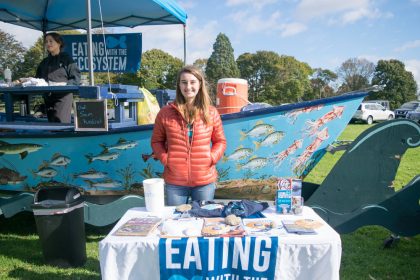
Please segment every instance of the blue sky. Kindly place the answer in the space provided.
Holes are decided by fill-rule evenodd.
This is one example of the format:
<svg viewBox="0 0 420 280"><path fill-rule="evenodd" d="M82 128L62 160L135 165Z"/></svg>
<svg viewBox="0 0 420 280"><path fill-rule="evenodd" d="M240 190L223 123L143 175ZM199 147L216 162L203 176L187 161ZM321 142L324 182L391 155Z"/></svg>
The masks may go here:
<svg viewBox="0 0 420 280"><path fill-rule="evenodd" d="M320 67L335 71L346 59L354 57L365 58L375 63L380 59L399 59L406 65L406 69L414 74L416 81L420 86L420 0L240 0L214 0L210 1L188 0L181 0L177 1L188 13L187 31L187 62L192 63L196 58L209 58L217 34L221 32L227 35L231 41L236 57L245 52L254 53L259 50L274 51L281 55L288 55L308 64L313 68ZM151 27L139 27L132 31L143 32L143 49L158 48L183 59L183 31L181 26L153 26ZM25 29L1 23L0 28L12 34L27 47L31 45L40 36L40 32L29 32Z"/></svg>

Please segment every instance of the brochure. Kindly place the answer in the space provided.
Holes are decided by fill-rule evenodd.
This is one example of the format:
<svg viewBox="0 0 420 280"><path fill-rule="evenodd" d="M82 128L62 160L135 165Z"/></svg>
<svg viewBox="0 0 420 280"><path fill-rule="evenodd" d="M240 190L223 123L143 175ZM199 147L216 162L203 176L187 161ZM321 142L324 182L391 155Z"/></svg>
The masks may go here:
<svg viewBox="0 0 420 280"><path fill-rule="evenodd" d="M158 217L139 217L137 218L133 218L129 220L125 223L116 231L115 231L114 235L121 236L146 236L152 232L161 223L162 219Z"/></svg>
<svg viewBox="0 0 420 280"><path fill-rule="evenodd" d="M301 234L316 234L316 233L315 229L299 222L299 220L295 221L296 220L283 220L282 222L284 227L288 233Z"/></svg>
<svg viewBox="0 0 420 280"><path fill-rule="evenodd" d="M205 218L204 220L204 224L202 230L202 235L205 236L209 236L232 237L240 237L244 235L245 235L245 231L242 226L243 225L231 226L226 224L224 218Z"/></svg>
<svg viewBox="0 0 420 280"><path fill-rule="evenodd" d="M253 219L243 219L243 221L242 222L245 230L248 235L275 235L277 234L273 232L278 229L274 222L269 219L265 218L257 218Z"/></svg>

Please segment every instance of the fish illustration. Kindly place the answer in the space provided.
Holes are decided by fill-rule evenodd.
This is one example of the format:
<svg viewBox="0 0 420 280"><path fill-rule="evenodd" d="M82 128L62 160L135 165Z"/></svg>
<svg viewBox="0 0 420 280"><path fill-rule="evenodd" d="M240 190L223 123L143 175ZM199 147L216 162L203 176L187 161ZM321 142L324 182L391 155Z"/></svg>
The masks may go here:
<svg viewBox="0 0 420 280"><path fill-rule="evenodd" d="M294 124L296 121L299 115L303 113L308 113L313 111L322 109L325 106L322 104L317 105L308 107L307 107L300 109L293 110L285 114L290 124Z"/></svg>
<svg viewBox="0 0 420 280"><path fill-rule="evenodd" d="M257 157L252 157L249 161L243 164L238 164L236 167L237 170L245 169L249 169L253 170L262 168L262 167L266 166L269 160L267 158Z"/></svg>
<svg viewBox="0 0 420 280"><path fill-rule="evenodd" d="M47 178L51 178L56 176L57 175L57 171L54 169L50 167L44 167L46 168L42 168L36 171L32 171L33 174L40 177Z"/></svg>
<svg viewBox="0 0 420 280"><path fill-rule="evenodd" d="M89 169L88 171L76 174L73 174L74 179L75 178L92 179L101 179L106 177L108 173L104 172L97 171L93 169Z"/></svg>
<svg viewBox="0 0 420 280"><path fill-rule="evenodd" d="M8 168L4 167L0 169L0 185L17 185L22 183L27 177L28 176L19 176L21 175L17 172Z"/></svg>
<svg viewBox="0 0 420 280"><path fill-rule="evenodd" d="M325 128L317 133L315 139L311 144L307 146L302 154L294 160L293 166L293 170L302 170L306 163L311 157L312 155L320 146L329 136L327 127L325 127Z"/></svg>
<svg viewBox="0 0 420 280"><path fill-rule="evenodd" d="M257 150L262 146L271 146L279 143L283 138L285 134L283 131L275 131L266 136L263 140L259 141L254 141L254 143L256 147L255 149Z"/></svg>
<svg viewBox="0 0 420 280"><path fill-rule="evenodd" d="M108 151L111 150L124 150L133 148L138 145L137 141L128 141L122 138L121 137L117 143L117 144L112 145L108 146L104 144L100 144L100 146L104 148L104 150Z"/></svg>
<svg viewBox="0 0 420 280"><path fill-rule="evenodd" d="M49 165L56 166L62 166L66 167L71 161L71 159L69 157L61 155L60 153L57 153L53 155L49 163Z"/></svg>
<svg viewBox="0 0 420 280"><path fill-rule="evenodd" d="M106 44L107 48L114 48L118 46L118 44L120 48L125 49L127 48L126 41L126 36L120 36L119 39L116 38L112 36L108 35L106 37Z"/></svg>
<svg viewBox="0 0 420 280"><path fill-rule="evenodd" d="M244 132L242 131L240 132L241 136L240 139L241 141L245 139L247 137L254 137L254 138L262 136L267 135L275 131L275 127L269 124L266 124L261 121L262 122L257 122L257 124L252 128L248 131Z"/></svg>
<svg viewBox="0 0 420 280"><path fill-rule="evenodd" d="M277 165L281 164L282 161L290 155L295 153L296 150L302 147L303 141L303 139L298 139L300 140L295 140L287 149L281 152L275 156L275 160L274 160Z"/></svg>
<svg viewBox="0 0 420 280"><path fill-rule="evenodd" d="M88 159L88 163L91 163L96 160L99 160L108 162L108 161L117 159L119 157L119 153L113 152L109 152L105 150L101 153L95 156L91 154L86 155L84 156Z"/></svg>
<svg viewBox="0 0 420 280"><path fill-rule="evenodd" d="M21 159L24 159L28 154L29 153L37 151L42 148L42 145L30 143L25 143L11 144L4 141L0 141L0 156L4 155L5 154L19 154Z"/></svg>
<svg viewBox="0 0 420 280"><path fill-rule="evenodd" d="M311 120L306 121L306 125L305 132L308 135L314 135L319 129L321 127L327 123L337 118L341 118L342 115L344 111L344 106L334 106L332 110L324 115L322 117L315 121L309 121Z"/></svg>
<svg viewBox="0 0 420 280"><path fill-rule="evenodd" d="M105 180L94 182L90 180L83 180L87 183L88 183L91 188L95 188L96 189L100 187L103 188L114 188L121 187L122 185L122 183L118 181L115 181L111 179L105 179Z"/></svg>
<svg viewBox="0 0 420 280"><path fill-rule="evenodd" d="M223 162L230 160L236 161L241 160L252 155L253 151L251 148L244 148L241 146L234 151L234 152L228 156L224 156L222 159Z"/></svg>

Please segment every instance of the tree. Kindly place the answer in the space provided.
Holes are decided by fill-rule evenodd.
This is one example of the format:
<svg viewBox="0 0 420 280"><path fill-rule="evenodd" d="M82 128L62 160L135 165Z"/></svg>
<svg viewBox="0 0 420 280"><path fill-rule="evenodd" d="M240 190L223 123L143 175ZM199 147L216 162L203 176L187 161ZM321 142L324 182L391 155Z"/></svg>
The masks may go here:
<svg viewBox="0 0 420 280"><path fill-rule="evenodd" d="M304 99L305 94L311 91L310 83L308 77L312 74L312 69L305 63L303 63L290 56L280 56L276 53L271 51L259 51L255 54L245 53L238 57L237 63L241 73L241 77L247 80L249 84L249 100L252 102L266 102L275 105L287 102L295 102Z"/></svg>
<svg viewBox="0 0 420 280"><path fill-rule="evenodd" d="M16 75L14 74L19 72L26 50L21 43L16 40L11 34L5 32L0 29L0 70L3 75L3 70L7 67L11 70L13 75L12 79L15 79Z"/></svg>
<svg viewBox="0 0 420 280"><path fill-rule="evenodd" d="M223 33L219 33L213 46L213 51L209 59L208 59L205 73L210 86L210 89L213 101L215 100L214 95L217 85L217 81L222 78L235 78L240 76L240 73L238 67L234 58L234 51L231 45L229 38Z"/></svg>
<svg viewBox="0 0 420 280"><path fill-rule="evenodd" d="M365 88L369 87L371 79L375 70L375 64L365 59L355 58L350 58L344 62L340 67L337 72L338 76L343 80L343 84L340 87L339 92L343 92L359 90Z"/></svg>
<svg viewBox="0 0 420 280"><path fill-rule="evenodd" d="M140 86L144 87L148 89L154 89L158 88L162 89L169 88L175 88L176 84L176 80L178 71L182 68L183 64L182 60L174 57L167 53L161 50L156 49L152 49L143 53L142 58L142 66L138 74L139 82Z"/></svg>
<svg viewBox="0 0 420 280"><path fill-rule="evenodd" d="M43 58L44 47L43 38L42 36L37 39L37 40L33 46L29 48L29 49L24 55L22 64L20 68L16 73L16 78L29 77L35 77L36 73L37 66L39 65Z"/></svg>
<svg viewBox="0 0 420 280"><path fill-rule="evenodd" d="M198 59L196 59L193 64L195 66L201 70L203 74L205 74L206 66L207 68L207 63L208 59L200 58Z"/></svg>
<svg viewBox="0 0 420 280"><path fill-rule="evenodd" d="M270 96L274 94L276 84L279 73L280 57L277 53L270 51L259 51L255 54L245 53L239 56L237 60L238 67L241 73L241 78L246 79L249 85L249 100L252 102L268 102L263 96Z"/></svg>
<svg viewBox="0 0 420 280"><path fill-rule="evenodd" d="M334 90L330 85L330 83L336 80L338 76L333 72L331 70L325 69L317 68L312 76L310 82L311 80L312 93L310 97L310 99L329 97L334 95Z"/></svg>
<svg viewBox="0 0 420 280"><path fill-rule="evenodd" d="M372 81L372 84L383 86L385 86L382 91L374 92L370 94L370 98L375 99L384 99L389 100L392 108L398 108L402 104L408 101L416 100L417 85L413 75L411 72L405 70L405 66L403 62L393 59L389 60L382 60L378 61Z"/></svg>

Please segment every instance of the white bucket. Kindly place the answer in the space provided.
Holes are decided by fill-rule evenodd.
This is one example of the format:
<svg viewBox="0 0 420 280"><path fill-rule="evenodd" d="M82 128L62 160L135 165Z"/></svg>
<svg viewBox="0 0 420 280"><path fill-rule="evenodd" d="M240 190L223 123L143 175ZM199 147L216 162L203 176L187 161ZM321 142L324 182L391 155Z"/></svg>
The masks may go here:
<svg viewBox="0 0 420 280"><path fill-rule="evenodd" d="M147 179L143 181L143 183L145 202L146 208L148 212L160 212L164 210L164 180L160 178L150 178L152 179Z"/></svg>

